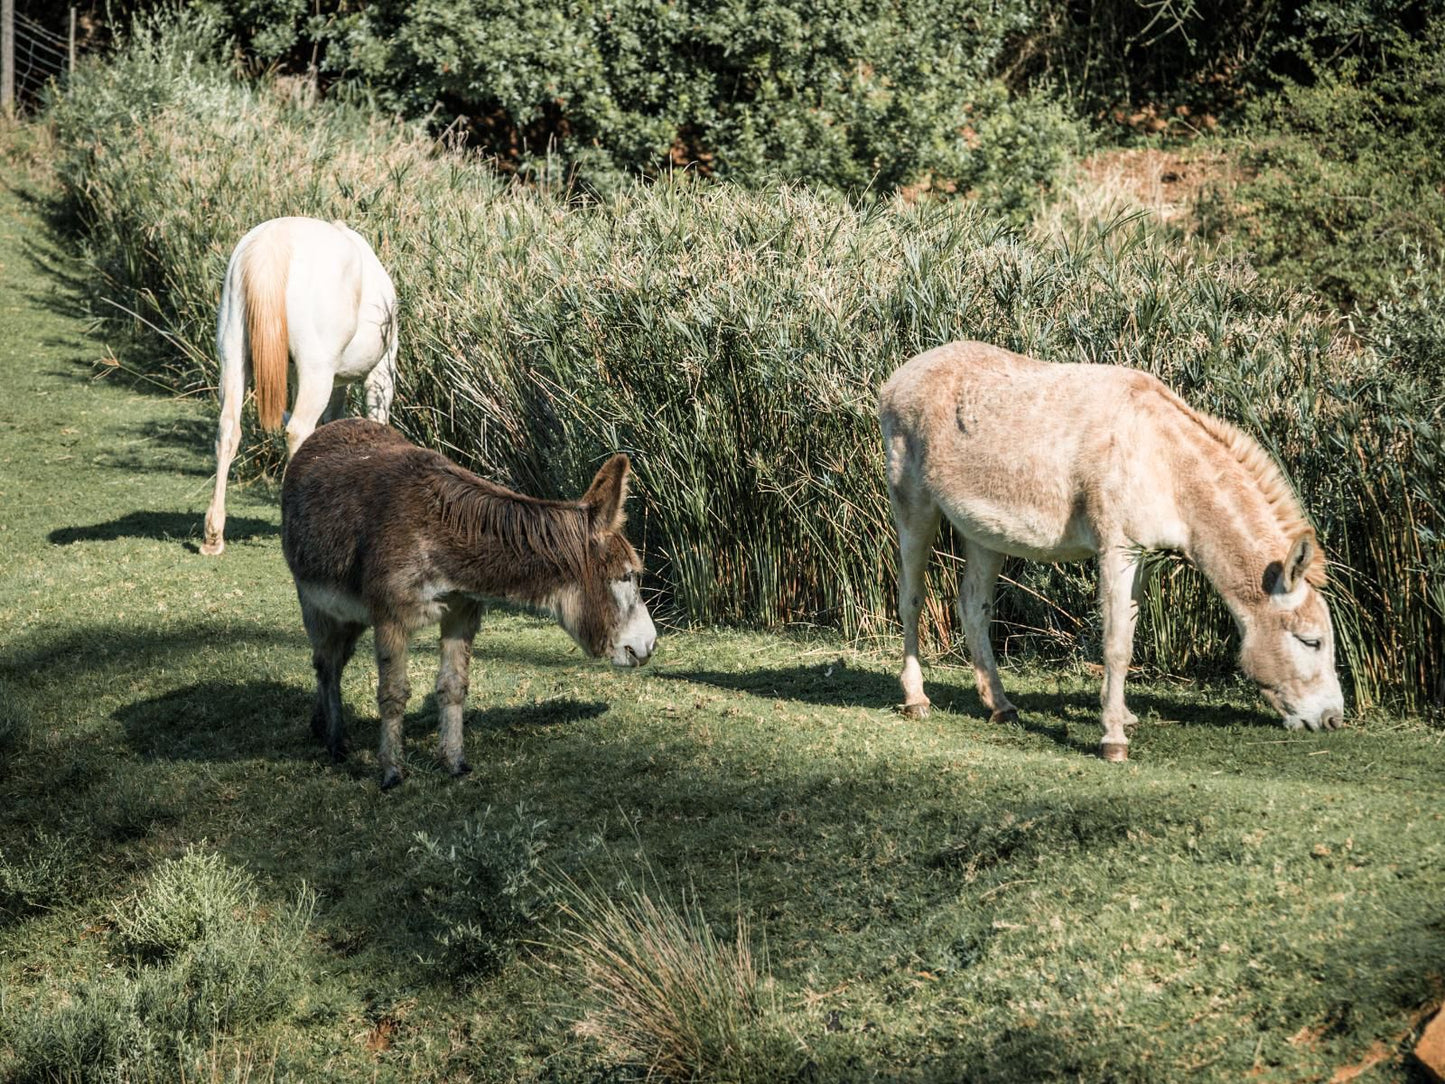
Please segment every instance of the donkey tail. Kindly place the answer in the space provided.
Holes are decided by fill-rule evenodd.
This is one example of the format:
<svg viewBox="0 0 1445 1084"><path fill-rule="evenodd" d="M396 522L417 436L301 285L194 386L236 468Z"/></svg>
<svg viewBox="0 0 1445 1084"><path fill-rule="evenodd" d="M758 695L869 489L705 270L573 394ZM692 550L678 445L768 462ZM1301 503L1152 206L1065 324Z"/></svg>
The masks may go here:
<svg viewBox="0 0 1445 1084"><path fill-rule="evenodd" d="M284 229L273 228L262 231L242 255L241 282L256 403L260 424L270 431L281 426L287 399L287 374L289 358L288 331L285 300L290 258L290 243Z"/></svg>

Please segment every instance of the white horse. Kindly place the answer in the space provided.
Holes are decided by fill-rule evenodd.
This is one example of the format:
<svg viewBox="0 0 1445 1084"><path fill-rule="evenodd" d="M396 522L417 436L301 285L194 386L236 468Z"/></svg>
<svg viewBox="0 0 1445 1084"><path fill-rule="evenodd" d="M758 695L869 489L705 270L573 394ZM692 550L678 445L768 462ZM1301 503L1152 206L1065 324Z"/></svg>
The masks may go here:
<svg viewBox="0 0 1445 1084"><path fill-rule="evenodd" d="M391 279L364 238L341 223L301 217L282 217L258 225L240 240L230 259L224 281L217 328L220 416L216 444L217 474L214 494L206 514L202 554L217 555L224 550L225 496L228 473L239 443L241 410L248 372L253 380L259 423L273 431L286 421L288 459L322 419L330 420L342 412L348 384L364 380L367 416L387 423L394 390L397 346L396 295ZM289 418L285 418L288 366L296 372L296 396Z"/></svg>
<svg viewBox="0 0 1445 1084"><path fill-rule="evenodd" d="M882 387L879 402L889 490L900 541L899 607L906 654L901 679L907 712L922 717L929 710L917 654L925 565L943 515L965 540L966 562L958 604L981 698L996 720L1017 718L1000 680L988 636L995 583L1006 555L1049 561L1078 561L1097 555L1104 635L1101 754L1108 760L1127 759L1126 726L1136 720L1125 706L1124 687L1135 628L1142 550L1167 549L1184 553L1218 590L1243 635L1239 662L1289 728L1336 729L1343 722L1343 697L1334 666L1333 634L1328 606L1317 588L1325 584L1325 558L1287 480L1257 442L1226 422L1194 410L1151 374L1118 366L1043 363L984 343L960 341L908 360Z"/></svg>

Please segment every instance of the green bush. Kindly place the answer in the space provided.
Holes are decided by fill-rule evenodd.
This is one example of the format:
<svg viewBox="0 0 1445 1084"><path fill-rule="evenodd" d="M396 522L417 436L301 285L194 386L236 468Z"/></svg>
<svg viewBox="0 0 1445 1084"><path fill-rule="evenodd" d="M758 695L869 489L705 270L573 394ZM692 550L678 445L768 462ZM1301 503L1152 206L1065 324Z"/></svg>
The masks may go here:
<svg viewBox="0 0 1445 1084"><path fill-rule="evenodd" d="M1391 65L1366 79L1359 64L1347 64L1308 85L1296 84L1252 104L1246 133L1235 141L1246 180L1225 197L1223 226L1227 236L1249 250L1251 261L1271 276L1287 283L1313 286L1345 310L1357 304L1369 309L1385 294L1391 280L1409 271L1410 252L1445 253L1445 161L1439 153L1439 134L1445 127L1445 18L1431 21L1418 39L1397 44L1390 54Z"/></svg>
<svg viewBox="0 0 1445 1084"><path fill-rule="evenodd" d="M435 963L446 972L461 978L496 971L512 957L519 939L533 926L545 905L547 895L539 879L543 822L531 817L521 805L507 827L490 827L490 807L475 821L469 820L443 838L417 832L412 883L434 923Z"/></svg>
<svg viewBox="0 0 1445 1084"><path fill-rule="evenodd" d="M304 889L291 906L271 913L262 908L254 881L216 856L192 852L159 868L132 905L119 916L117 942L132 964L75 984L53 1005L41 1004L8 1013L0 1026L0 1038L13 1048L15 1081L163 1079L210 1046L214 1035L232 1032L282 1015L295 1001L305 977L298 951L314 910L314 896Z"/></svg>
<svg viewBox="0 0 1445 1084"><path fill-rule="evenodd" d="M584 0L518 4L509 0L432 0L424 5L385 0L315 18L309 6L271 3L236 5L200 0L198 9L213 14L261 61L291 59L297 69L319 54L322 65L406 116L436 116L442 125L459 116L472 144L504 167L533 175L562 173L595 189L611 191L638 175L655 176L675 167L754 181L781 178L854 190L886 191L925 177L1010 205L1027 183L1031 199L1053 179L1061 152L1079 143L1079 127L1060 111L1013 93L990 74L1007 42L1029 24L1030 3L900 0L879 7L850 0L741 2L737 0L628 1L600 7Z"/></svg>
<svg viewBox="0 0 1445 1084"><path fill-rule="evenodd" d="M967 204L861 205L787 186L761 192L685 181L633 186L601 202L571 203L536 188L502 184L476 160L444 151L410 126L371 120L350 107L309 107L272 84L244 85L169 56L163 42L143 41L111 65L85 67L53 111L62 152L56 166L80 214L101 289L163 329L182 350L160 355L179 387L214 384L211 350L217 289L231 246L254 223L282 213L345 219L369 237L396 280L401 298L401 377L394 420L406 433L501 481L540 496L576 496L608 450L631 449L638 472L632 519L664 612L678 620L765 625L815 623L892 639L895 540L882 481L874 396L885 375L913 353L954 338L979 338L1050 359L1122 363L1158 374L1198 406L1242 424L1282 461L1337 560L1343 649L1362 705L1386 698L1422 708L1434 694L1445 653L1445 626L1421 594L1420 563L1438 560L1445 485L1425 441L1397 437L1440 426L1441 404L1354 340L1309 297L1272 286L1235 260L1212 261L1138 224L1090 224L1058 240L1032 241ZM1066 655L1097 650L1091 569L1018 564L1005 569L1025 590L1003 590L998 613L1010 648ZM1227 614L1192 572L1174 565L1155 577L1138 658L1166 671L1200 673L1231 665L1233 630ZM951 642L956 553L945 536L928 623L939 644ZM1381 515L1400 495L1379 471L1384 460L1414 495L1411 517ZM131 81L156 105L149 114L117 111Z"/></svg>

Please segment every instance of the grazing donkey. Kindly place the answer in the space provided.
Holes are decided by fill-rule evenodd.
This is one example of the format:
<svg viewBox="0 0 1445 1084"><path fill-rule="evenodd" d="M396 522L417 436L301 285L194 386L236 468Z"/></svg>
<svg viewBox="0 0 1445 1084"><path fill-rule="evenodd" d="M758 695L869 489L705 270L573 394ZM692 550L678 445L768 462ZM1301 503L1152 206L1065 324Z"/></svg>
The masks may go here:
<svg viewBox="0 0 1445 1084"><path fill-rule="evenodd" d="M440 621L442 651L436 691L440 717L441 754L454 776L469 770L463 755L462 712L468 689L470 653L485 598L499 598L545 607L590 656L607 656L617 666L642 666L653 652L657 632L639 593L641 562L622 531L630 461L619 453L605 463L580 501L544 501L521 495L474 475L435 452L412 445L392 428L362 419L348 419L321 426L302 444L286 469L282 497L282 547L297 588L318 681L312 728L337 760L344 756L339 677L364 627L373 625L379 674L381 788L401 782L401 725L408 697L407 652L410 633Z"/></svg>
<svg viewBox="0 0 1445 1084"><path fill-rule="evenodd" d="M367 416L386 423L394 391L397 344L396 297L392 281L365 240L343 224L291 216L262 223L244 236L231 256L224 281L217 330L220 415L216 444L217 474L213 498L206 514L202 554L214 556L223 552L227 477L240 440L240 417L248 372L253 380L260 424L271 431L281 427L287 399L288 360L297 373L295 404L285 427L289 457L324 415L328 421L342 412L348 384L364 379Z"/></svg>
<svg viewBox="0 0 1445 1084"><path fill-rule="evenodd" d="M943 515L965 540L966 562L958 605L982 699L996 721L1018 717L1002 686L988 636L995 583L1006 554L1044 561L1078 561L1097 555L1104 630L1101 755L1108 760L1127 760L1126 726L1137 721L1125 706L1124 686L1137 614L1142 549L1172 549L1189 558L1219 591L1242 633L1241 665L1290 728L1335 729L1343 722L1343 699L1335 668L1329 607L1317 589L1325 583L1325 559L1286 479L1261 446L1232 425L1196 411L1151 374L1112 365L1048 364L979 342L957 342L928 351L908 361L883 384L879 399L888 484L900 543L899 609L904 631L903 688L906 712L922 718L929 710L917 654L925 565Z"/></svg>

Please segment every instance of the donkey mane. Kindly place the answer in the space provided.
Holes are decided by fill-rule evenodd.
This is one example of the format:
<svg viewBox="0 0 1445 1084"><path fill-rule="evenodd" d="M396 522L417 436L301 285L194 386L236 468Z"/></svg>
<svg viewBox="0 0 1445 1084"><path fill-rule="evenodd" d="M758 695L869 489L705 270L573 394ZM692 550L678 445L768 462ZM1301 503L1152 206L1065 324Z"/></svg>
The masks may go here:
<svg viewBox="0 0 1445 1084"><path fill-rule="evenodd" d="M510 558L542 561L567 580L578 581L585 578L588 565L589 519L586 508L576 503L546 501L521 495L448 463L433 474L433 484L444 525L468 547L478 547L487 541L498 543Z"/></svg>
<svg viewBox="0 0 1445 1084"><path fill-rule="evenodd" d="M1293 487L1274 459L1258 441L1232 423L1194 408L1171 391L1169 396L1215 441L1238 463L1255 483L1283 533L1292 539L1306 532L1313 533L1315 529L1305 515ZM1327 581L1327 566L1322 547L1316 545L1304 577L1315 587L1323 587Z"/></svg>

